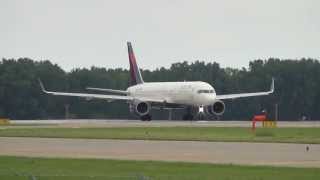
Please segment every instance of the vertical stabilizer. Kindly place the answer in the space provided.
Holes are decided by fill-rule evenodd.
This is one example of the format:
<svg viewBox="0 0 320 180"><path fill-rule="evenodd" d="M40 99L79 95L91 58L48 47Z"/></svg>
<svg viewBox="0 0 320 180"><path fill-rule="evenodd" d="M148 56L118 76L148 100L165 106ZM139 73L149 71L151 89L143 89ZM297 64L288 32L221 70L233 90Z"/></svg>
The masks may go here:
<svg viewBox="0 0 320 180"><path fill-rule="evenodd" d="M128 50L129 59L130 67L130 85L132 86L137 84L141 84L144 83L144 82L141 75L140 70L137 64L136 60L131 43L132 42L127 42Z"/></svg>

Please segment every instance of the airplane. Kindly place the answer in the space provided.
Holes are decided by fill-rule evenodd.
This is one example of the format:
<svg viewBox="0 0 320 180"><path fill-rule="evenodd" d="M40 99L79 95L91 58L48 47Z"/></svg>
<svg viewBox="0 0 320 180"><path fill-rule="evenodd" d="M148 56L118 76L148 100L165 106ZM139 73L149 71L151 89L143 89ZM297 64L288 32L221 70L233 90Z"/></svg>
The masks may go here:
<svg viewBox="0 0 320 180"><path fill-rule="evenodd" d="M151 121L152 117L150 113L150 109L187 109L182 119L185 120L193 120L195 117L195 113L204 113L210 116L218 116L223 114L225 110L225 103L221 100L229 99L233 99L246 97L261 96L268 95L274 92L274 78L272 78L271 87L269 91L251 93L229 94L217 95L214 88L208 83L199 81L169 82L144 82L134 54L131 42L127 42L130 68L130 86L125 90L119 90L98 88L88 87L87 90L91 90L110 93L108 94L98 94L76 93L59 92L47 91L39 78L39 81L41 89L44 93L57 96L69 96L80 97L88 99L103 99L109 101L109 102L117 100L122 101L126 101L129 105L130 112L140 117L141 121Z"/></svg>

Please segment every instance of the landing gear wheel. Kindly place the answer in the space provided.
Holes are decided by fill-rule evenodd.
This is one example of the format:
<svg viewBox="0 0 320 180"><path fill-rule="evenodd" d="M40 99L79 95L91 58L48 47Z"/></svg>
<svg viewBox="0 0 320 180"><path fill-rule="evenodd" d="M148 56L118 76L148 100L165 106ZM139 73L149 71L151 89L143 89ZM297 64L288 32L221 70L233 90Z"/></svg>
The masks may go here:
<svg viewBox="0 0 320 180"><path fill-rule="evenodd" d="M151 121L152 120L152 116L148 114L143 116L142 116L139 118L143 121Z"/></svg>

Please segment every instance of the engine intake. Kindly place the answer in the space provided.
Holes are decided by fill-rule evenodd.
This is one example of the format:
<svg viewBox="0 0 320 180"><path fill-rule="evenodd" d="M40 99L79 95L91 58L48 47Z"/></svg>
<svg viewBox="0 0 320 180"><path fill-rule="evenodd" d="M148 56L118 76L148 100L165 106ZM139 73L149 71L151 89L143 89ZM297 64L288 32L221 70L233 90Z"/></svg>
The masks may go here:
<svg viewBox="0 0 320 180"><path fill-rule="evenodd" d="M140 116L143 116L149 114L150 108L150 104L146 102L138 101L140 102L135 102L134 105L134 109L136 114Z"/></svg>
<svg viewBox="0 0 320 180"><path fill-rule="evenodd" d="M225 104L220 100L216 100L213 104L205 107L205 110L207 114L212 115L222 115L224 113L225 109Z"/></svg>

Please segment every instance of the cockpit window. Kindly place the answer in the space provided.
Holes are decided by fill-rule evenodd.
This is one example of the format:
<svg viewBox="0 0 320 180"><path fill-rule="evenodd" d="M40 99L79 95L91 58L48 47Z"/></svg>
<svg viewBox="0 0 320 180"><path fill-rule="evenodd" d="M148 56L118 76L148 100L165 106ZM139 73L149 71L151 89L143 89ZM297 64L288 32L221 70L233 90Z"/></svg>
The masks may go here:
<svg viewBox="0 0 320 180"><path fill-rule="evenodd" d="M208 93L206 94L213 93L214 93L214 90L198 90L198 91L199 94L204 93Z"/></svg>

